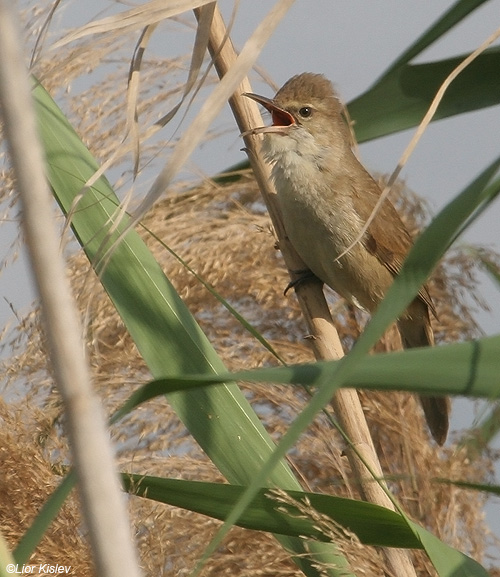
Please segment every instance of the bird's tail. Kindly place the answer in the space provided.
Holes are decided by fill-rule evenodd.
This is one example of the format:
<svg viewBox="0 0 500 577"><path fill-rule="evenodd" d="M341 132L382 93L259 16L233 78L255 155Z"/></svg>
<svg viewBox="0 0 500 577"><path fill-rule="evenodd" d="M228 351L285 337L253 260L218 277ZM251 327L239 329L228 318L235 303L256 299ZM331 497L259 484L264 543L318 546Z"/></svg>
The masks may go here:
<svg viewBox="0 0 500 577"><path fill-rule="evenodd" d="M448 397L437 397L419 396L420 400L429 429L434 439L440 446L443 445L447 437L449 426L450 401Z"/></svg>
<svg viewBox="0 0 500 577"><path fill-rule="evenodd" d="M411 305L407 315L398 321L398 326L404 349L434 345L434 335L431 327L428 308L423 302L417 300ZM451 408L450 398L446 397L433 396L420 396L420 400L429 429L434 439L439 445L443 445L447 437L449 426L449 416Z"/></svg>

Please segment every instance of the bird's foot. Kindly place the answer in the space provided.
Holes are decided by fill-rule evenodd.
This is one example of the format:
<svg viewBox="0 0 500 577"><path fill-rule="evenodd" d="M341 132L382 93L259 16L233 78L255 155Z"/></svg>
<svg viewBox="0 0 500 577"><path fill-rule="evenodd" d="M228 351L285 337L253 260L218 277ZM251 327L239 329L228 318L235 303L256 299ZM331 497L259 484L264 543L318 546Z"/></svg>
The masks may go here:
<svg viewBox="0 0 500 577"><path fill-rule="evenodd" d="M289 290L310 282L323 282L309 269L302 269L304 270L292 271L295 278L289 282L284 291L284 295L286 296Z"/></svg>

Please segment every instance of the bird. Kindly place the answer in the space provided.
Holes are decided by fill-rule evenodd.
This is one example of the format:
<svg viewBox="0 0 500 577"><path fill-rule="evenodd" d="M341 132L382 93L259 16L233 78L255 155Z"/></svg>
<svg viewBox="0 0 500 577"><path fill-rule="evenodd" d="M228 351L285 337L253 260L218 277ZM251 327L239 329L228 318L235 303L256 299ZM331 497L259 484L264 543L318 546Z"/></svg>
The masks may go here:
<svg viewBox="0 0 500 577"><path fill-rule="evenodd" d="M263 133L262 151L265 159L271 166L271 177L274 183L287 237L312 274L357 308L372 314L388 290L413 244L413 240L393 204L386 198L378 208L369 225L365 227L381 195L381 188L360 162L353 149L353 138L343 112L343 107L330 81L324 75L306 72L292 77L281 87L272 99L252 93L244 95L260 104L271 114L272 125L253 129L254 134ZM404 348L434 346L434 336L430 317L436 313L428 288L425 284L416 297L398 319L397 324ZM437 443L443 445L447 437L449 425L450 399L444 396L421 396L420 400L430 432Z"/></svg>

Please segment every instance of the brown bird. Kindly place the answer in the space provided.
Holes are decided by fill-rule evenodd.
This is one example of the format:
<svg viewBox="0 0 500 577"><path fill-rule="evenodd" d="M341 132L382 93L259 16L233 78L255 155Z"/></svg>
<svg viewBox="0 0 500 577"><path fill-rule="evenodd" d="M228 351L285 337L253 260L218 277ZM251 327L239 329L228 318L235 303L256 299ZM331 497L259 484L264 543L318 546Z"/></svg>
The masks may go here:
<svg viewBox="0 0 500 577"><path fill-rule="evenodd" d="M320 74L304 73L289 79L272 99L249 93L245 95L261 104L271 113L272 125L255 129L253 133L264 133L263 151L266 159L272 164L272 176L277 192L286 232L293 246L313 274L354 305L368 312L374 311L398 273L413 241L393 205L385 199L364 234L362 229L372 213L381 193L380 188L356 157L351 146L352 138L342 113L342 105L336 96L330 81ZM435 343L430 321L430 312L435 313L428 289L425 285L397 322L404 348L431 346ZM445 442L449 425L450 403L448 397L421 397L421 402L430 431L439 446Z"/></svg>

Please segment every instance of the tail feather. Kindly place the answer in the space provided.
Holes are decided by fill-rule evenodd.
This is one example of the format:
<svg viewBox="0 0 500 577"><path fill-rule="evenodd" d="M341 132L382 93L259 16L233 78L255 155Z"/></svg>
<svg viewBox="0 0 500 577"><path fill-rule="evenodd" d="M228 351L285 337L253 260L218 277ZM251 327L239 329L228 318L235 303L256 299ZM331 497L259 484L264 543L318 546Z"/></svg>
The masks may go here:
<svg viewBox="0 0 500 577"><path fill-rule="evenodd" d="M446 397L431 397L419 396L420 400L429 429L434 439L440 446L443 445L447 437L449 426L449 415L451 408L450 398Z"/></svg>
<svg viewBox="0 0 500 577"><path fill-rule="evenodd" d="M430 322L428 306L417 298L409 308L406 315L398 321L398 326L404 349L434 345L434 337ZM449 415L451 408L450 398L446 397L433 396L419 396L428 427L434 439L439 445L443 445L447 437L449 426Z"/></svg>

